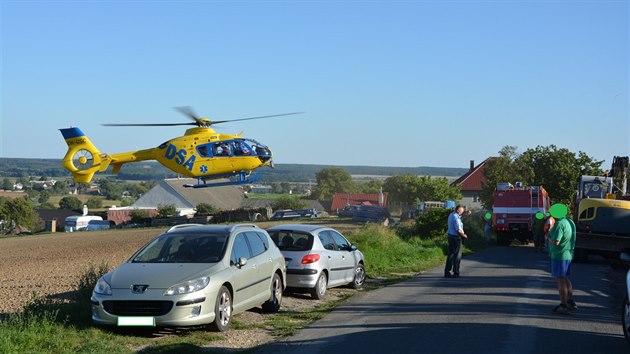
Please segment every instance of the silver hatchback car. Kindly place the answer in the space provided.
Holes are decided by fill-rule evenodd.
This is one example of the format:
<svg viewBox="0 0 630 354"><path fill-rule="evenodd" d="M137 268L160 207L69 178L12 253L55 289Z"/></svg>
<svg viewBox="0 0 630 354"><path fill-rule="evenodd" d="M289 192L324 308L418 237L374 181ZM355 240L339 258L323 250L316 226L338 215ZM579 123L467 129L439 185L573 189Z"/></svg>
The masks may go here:
<svg viewBox="0 0 630 354"><path fill-rule="evenodd" d="M127 326L179 326L211 324L218 331L228 330L233 315L258 306L266 312L277 312L281 305L283 292L286 282L286 272L284 257L265 231L252 224L228 226L181 225L172 228L146 244L127 261L99 279L92 293L92 319L95 324Z"/></svg>
<svg viewBox="0 0 630 354"><path fill-rule="evenodd" d="M353 288L357 289L363 286L365 279L365 256L340 233L332 228L315 225L308 225L290 224L271 227L267 231L284 256L287 268L287 287L307 289L315 299L321 299L325 294L328 288L350 284Z"/></svg>

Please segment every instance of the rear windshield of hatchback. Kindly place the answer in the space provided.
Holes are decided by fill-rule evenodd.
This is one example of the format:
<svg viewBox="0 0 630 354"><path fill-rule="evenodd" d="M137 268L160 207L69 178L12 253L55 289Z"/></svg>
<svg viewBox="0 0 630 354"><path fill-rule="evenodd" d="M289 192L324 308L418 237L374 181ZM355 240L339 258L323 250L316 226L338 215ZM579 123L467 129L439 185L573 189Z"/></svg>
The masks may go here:
<svg viewBox="0 0 630 354"><path fill-rule="evenodd" d="M270 232L271 238L278 248L282 251L307 251L312 249L313 243L313 235L308 233L298 232L287 230L278 230Z"/></svg>

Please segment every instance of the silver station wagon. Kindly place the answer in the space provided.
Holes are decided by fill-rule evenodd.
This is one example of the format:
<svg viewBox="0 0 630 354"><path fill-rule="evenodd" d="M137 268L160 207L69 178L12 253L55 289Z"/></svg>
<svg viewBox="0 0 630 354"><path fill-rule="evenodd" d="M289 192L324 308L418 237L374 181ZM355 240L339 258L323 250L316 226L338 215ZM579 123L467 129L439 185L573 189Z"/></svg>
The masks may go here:
<svg viewBox="0 0 630 354"><path fill-rule="evenodd" d="M172 228L146 244L127 261L98 280L92 295L92 319L95 324L127 326L181 326L210 324L215 330L224 331L228 329L233 315L258 306L266 312L277 312L281 305L286 278L284 257L265 231L252 224L228 226L181 225Z"/></svg>
<svg viewBox="0 0 630 354"><path fill-rule="evenodd" d="M267 231L284 256L287 267L287 287L307 289L315 299L321 299L325 294L328 288L350 284L355 289L361 288L365 280L365 256L340 233L332 228L315 225L278 225L267 229Z"/></svg>

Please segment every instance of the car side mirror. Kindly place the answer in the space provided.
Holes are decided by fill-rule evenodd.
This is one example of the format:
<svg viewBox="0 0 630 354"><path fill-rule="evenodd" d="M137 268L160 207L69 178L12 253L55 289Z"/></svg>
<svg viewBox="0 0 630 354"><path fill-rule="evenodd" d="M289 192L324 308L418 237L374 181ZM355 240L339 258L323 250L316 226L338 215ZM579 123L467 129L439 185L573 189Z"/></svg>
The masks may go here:
<svg viewBox="0 0 630 354"><path fill-rule="evenodd" d="M358 249L354 244L350 246L350 251L356 251Z"/></svg>
<svg viewBox="0 0 630 354"><path fill-rule="evenodd" d="M243 257L240 257L238 260L238 262L237 267L240 268L244 267L247 263L247 259Z"/></svg>

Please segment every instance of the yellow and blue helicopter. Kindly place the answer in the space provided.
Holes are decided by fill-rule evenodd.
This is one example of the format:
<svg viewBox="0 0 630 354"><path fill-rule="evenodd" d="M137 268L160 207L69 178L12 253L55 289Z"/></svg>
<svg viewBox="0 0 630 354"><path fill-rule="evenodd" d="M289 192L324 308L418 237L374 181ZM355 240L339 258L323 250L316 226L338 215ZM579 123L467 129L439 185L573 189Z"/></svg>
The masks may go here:
<svg viewBox="0 0 630 354"><path fill-rule="evenodd" d="M191 118L194 122L184 123L125 124L102 124L106 126L166 126L195 125L196 127L187 129L184 135L169 140L154 148L113 154L101 153L85 134L77 126L60 130L68 146L68 150L62 161L62 166L71 172L76 183L89 183L96 172L103 172L113 165L112 173L118 173L123 164L148 160L156 160L167 168L180 175L197 178L197 184L190 184L185 186L196 188L216 186L221 185L250 183L256 180L251 173L259 167L266 166L273 167L272 153L268 147L254 140L241 137L241 133L235 135L218 133L210 126L221 123L276 117L303 113L297 112L228 120L215 121L198 117L190 107L176 107L180 112ZM236 180L211 184L205 181L220 178L232 178Z"/></svg>

